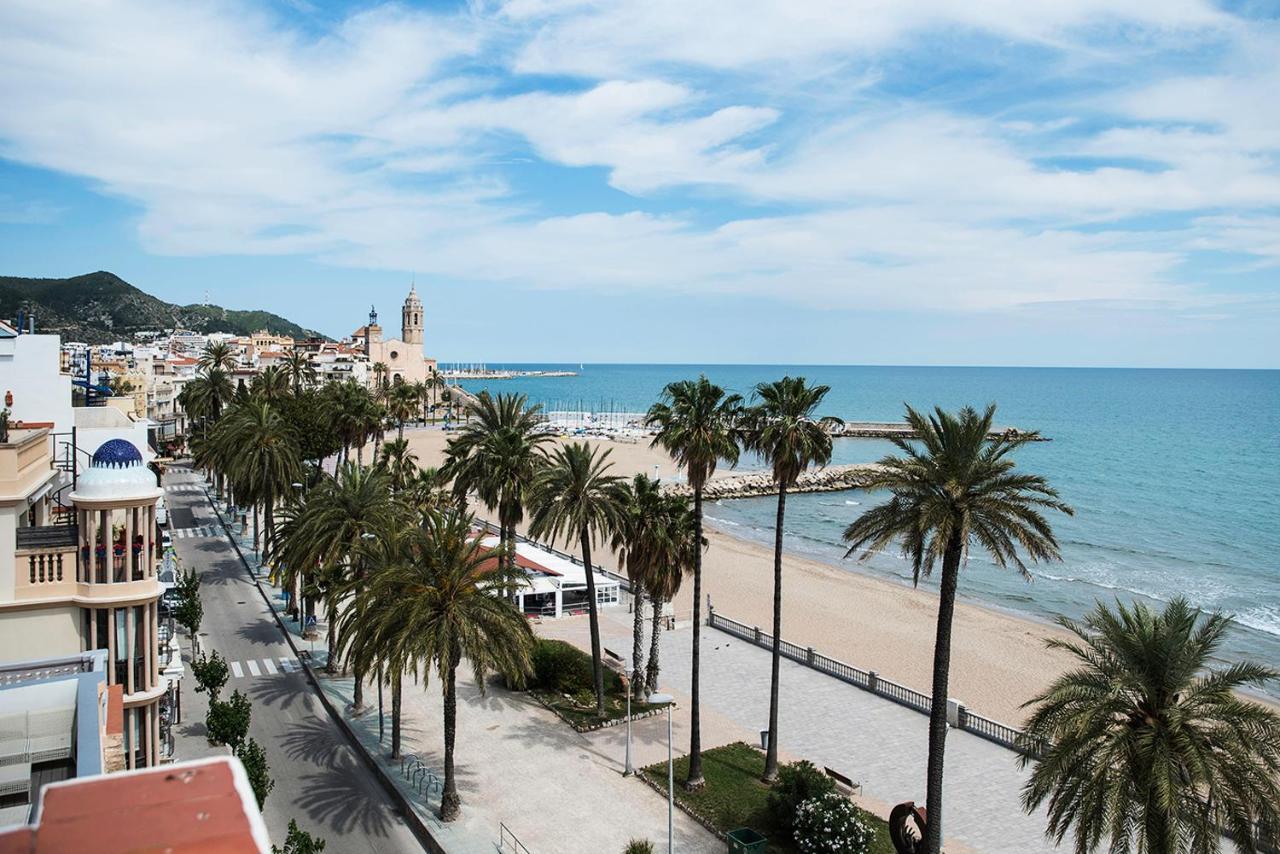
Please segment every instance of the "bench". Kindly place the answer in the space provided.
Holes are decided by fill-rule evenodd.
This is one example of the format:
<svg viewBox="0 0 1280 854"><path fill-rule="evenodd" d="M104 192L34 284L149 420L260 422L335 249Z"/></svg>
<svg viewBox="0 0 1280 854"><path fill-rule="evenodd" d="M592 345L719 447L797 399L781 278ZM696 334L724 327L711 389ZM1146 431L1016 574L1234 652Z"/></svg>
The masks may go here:
<svg viewBox="0 0 1280 854"><path fill-rule="evenodd" d="M823 766L824 773L838 785L843 787L848 790L850 794L861 795L861 784L853 782L852 780L843 774L829 767Z"/></svg>

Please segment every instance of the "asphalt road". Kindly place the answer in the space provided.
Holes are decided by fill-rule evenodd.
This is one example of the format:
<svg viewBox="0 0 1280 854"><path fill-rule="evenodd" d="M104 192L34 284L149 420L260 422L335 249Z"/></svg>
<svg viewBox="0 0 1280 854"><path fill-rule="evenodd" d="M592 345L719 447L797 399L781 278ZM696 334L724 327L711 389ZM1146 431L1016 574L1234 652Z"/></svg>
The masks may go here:
<svg viewBox="0 0 1280 854"><path fill-rule="evenodd" d="M203 492L181 489L182 485L202 483L187 469L172 466L164 479L171 531L205 527L216 536L174 536L174 546L185 568L194 568L201 574L204 611L200 641L204 651L216 650L233 665L223 696L240 689L253 703L250 736L264 747L275 784L262 813L273 842L283 844L290 818L296 819L300 827L327 840L326 852L361 854L365 852L423 852L422 847L373 775L325 710L296 662L284 636L222 529ZM226 753L226 748L209 746L205 736L206 695L195 692L189 668L182 685L182 721L175 727L176 757L186 759Z"/></svg>

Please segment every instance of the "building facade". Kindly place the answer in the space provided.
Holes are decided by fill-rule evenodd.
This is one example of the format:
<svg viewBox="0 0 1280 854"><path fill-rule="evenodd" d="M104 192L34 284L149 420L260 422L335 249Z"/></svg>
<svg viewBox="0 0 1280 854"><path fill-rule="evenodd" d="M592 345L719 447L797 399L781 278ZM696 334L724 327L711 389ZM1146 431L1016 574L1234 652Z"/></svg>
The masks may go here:
<svg viewBox="0 0 1280 854"><path fill-rule="evenodd" d="M436 361L424 355L424 309L414 286L410 292L403 303L401 337L397 339L383 339L381 326L377 323L377 312L371 308L368 324L353 333L353 339L361 345L370 365L371 376L375 365L385 365L387 382L421 383L436 371Z"/></svg>

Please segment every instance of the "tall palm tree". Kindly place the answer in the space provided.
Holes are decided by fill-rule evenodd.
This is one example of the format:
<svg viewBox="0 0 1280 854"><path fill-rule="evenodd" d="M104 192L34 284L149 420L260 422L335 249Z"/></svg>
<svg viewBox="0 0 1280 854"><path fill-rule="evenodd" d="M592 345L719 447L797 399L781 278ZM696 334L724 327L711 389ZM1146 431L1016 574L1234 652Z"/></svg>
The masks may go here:
<svg viewBox="0 0 1280 854"><path fill-rule="evenodd" d="M1017 472L1010 454L1037 437L1032 433L991 435L996 406L990 405L981 415L969 406L954 414L938 409L929 417L907 406L906 421L919 441L892 438L902 455L884 457L864 488L889 490L893 496L887 503L871 508L846 528L843 535L851 554L862 549L862 560L896 541L912 563L915 583L941 560L942 569L935 645L929 737L925 853L936 854L941 850L943 818L942 791L952 624L960 569L974 543L1000 567L1012 566L1029 578L1020 549L1033 561L1059 560L1059 545L1042 510L1074 513L1042 476Z"/></svg>
<svg viewBox="0 0 1280 854"><path fill-rule="evenodd" d="M817 418L813 414L831 388L825 385L808 385L804 378L787 376L775 382L757 384L754 396L760 401L745 413L744 444L770 465L778 494L775 529L772 651L769 724L769 731L763 780L771 784L778 774L778 715L782 620L782 566L785 514L787 492L810 466L825 466L830 462L832 451L831 427L844 422L834 418Z"/></svg>
<svg viewBox="0 0 1280 854"><path fill-rule="evenodd" d="M269 553L274 527L274 508L280 497L288 494L291 484L301 476L302 469L297 444L287 424L276 409L264 400L250 400L235 407L219 425L215 441L230 462L230 475L236 486L237 495L253 502L255 510L255 551L258 545L257 508L262 506L267 534L268 552L264 552L264 560Z"/></svg>
<svg viewBox="0 0 1280 854"><path fill-rule="evenodd" d="M671 383L664 389L663 399L649 408L645 423L657 431L651 446L662 446L685 472L694 498L695 542L702 542L702 494L707 480L713 475L720 459L734 466L739 458L738 431L742 398L736 394L729 394L703 376L698 379ZM701 625L701 550L696 550L693 567L694 585L692 655L691 720L690 749L686 789L695 790L706 784L702 772L700 728L700 647Z"/></svg>
<svg viewBox="0 0 1280 854"><path fill-rule="evenodd" d="M388 396L387 405L388 414L397 424L397 438L403 439L405 422L414 416L417 410L418 393L414 385L402 382L398 382L392 386Z"/></svg>
<svg viewBox="0 0 1280 854"><path fill-rule="evenodd" d="M603 541L611 536L620 526L624 502L623 482L621 478L607 473L612 466L608 459L610 451L598 453L585 441L557 447L546 466L539 471L531 493L532 514L530 528L534 537L545 537L553 542L563 537L568 545L577 539L581 548L586 581L597 714L604 715L604 685L596 592L591 552L593 537Z"/></svg>
<svg viewBox="0 0 1280 854"><path fill-rule="evenodd" d="M468 492L475 492L491 512L497 510L501 547L509 564L514 564L514 545L517 527L524 517L525 497L533 486L536 473L544 465L546 457L545 445L553 440L541 427L539 419L540 405L528 406L526 396L501 394L494 398L482 391L468 411L468 420L458 435L449 441L446 454L445 476L452 478L455 496L464 501Z"/></svg>
<svg viewBox="0 0 1280 854"><path fill-rule="evenodd" d="M417 457L410 448L406 439L400 438L386 442L381 448L378 463L389 475L392 490L398 494L410 488L417 478L419 470Z"/></svg>
<svg viewBox="0 0 1280 854"><path fill-rule="evenodd" d="M372 576L363 595L378 605L366 609L372 624L392 627L387 632L389 646L425 678L434 672L443 687L444 777L441 798L441 820L452 821L459 816L461 800L456 787L455 752L457 709L456 671L464 659L470 663L478 688L483 692L487 673L496 672L513 679L529 672L534 639L527 621L511 603L510 596L524 580L472 534L473 517L456 513L431 511L408 534L412 559L394 562Z"/></svg>
<svg viewBox="0 0 1280 854"><path fill-rule="evenodd" d="M334 425L343 442L342 461L347 462L352 448L362 448L367 436L366 430L368 422L367 411L372 402L369 391L358 383L349 380L341 383L334 383L326 389L326 395L334 412Z"/></svg>
<svg viewBox="0 0 1280 854"><path fill-rule="evenodd" d="M644 609L648 578L654 571L654 564L664 559L662 548L666 533L664 527L668 521L663 517L664 497L660 482L638 473L629 484L623 483L623 507L613 539L612 546L618 556L620 566L626 573L630 583L633 607L632 691L638 697L644 696L645 680L641 675L644 662Z"/></svg>
<svg viewBox="0 0 1280 854"><path fill-rule="evenodd" d="M330 585L330 593L325 602L328 613L330 652L327 668L331 673L336 671L337 650L342 646L337 619L341 595L358 595L365 576L361 550L365 534L373 535L393 524L403 511L392 496L388 474L378 467L365 467L345 463L340 465L335 477L323 476L318 484L308 492L298 520L279 556L292 566L317 567L320 573L345 579L342 585ZM356 674L354 706L357 710L363 707L363 670Z"/></svg>
<svg viewBox="0 0 1280 854"><path fill-rule="evenodd" d="M684 577L692 571L698 552L707 545L695 538L696 525L691 503L685 496L665 495L656 515L660 521L656 529L661 536L658 542L659 553L650 564L645 579L651 606L651 624L650 649L644 682L645 695L658 692L661 612L663 604L672 601L679 591Z"/></svg>
<svg viewBox="0 0 1280 854"><path fill-rule="evenodd" d="M294 395L299 395L304 389L315 382L317 374L316 370L308 355L297 349L293 349L287 354L281 366L286 375L289 379Z"/></svg>
<svg viewBox="0 0 1280 854"><path fill-rule="evenodd" d="M269 402L277 402L289 396L291 392L288 376L281 367L273 365L267 367L253 378L250 388L250 395Z"/></svg>
<svg viewBox="0 0 1280 854"><path fill-rule="evenodd" d="M227 371L233 370L239 360L236 352L226 341L212 341L207 343L197 361L197 368L202 371L207 372L217 369Z"/></svg>
<svg viewBox="0 0 1280 854"><path fill-rule="evenodd" d="M1180 596L1157 612L1141 603L1109 609L1101 603L1081 622L1059 620L1078 640L1049 639L1048 646L1069 653L1079 664L1026 705L1035 709L1025 730L1031 745L1044 750L1040 757L1024 756L1021 764L1035 766L1023 792L1023 805L1029 812L1048 802L1048 835L1060 844L1074 830L1075 850L1084 854L1109 839L1111 851L1129 851L1132 840L1143 854L1220 851L1222 833L1230 831L1240 851L1256 852L1259 841L1274 848L1280 841L1280 714L1236 695L1239 689L1260 688L1280 675L1274 668L1247 662L1217 669L1210 667L1232 621L1218 613L1203 617Z"/></svg>

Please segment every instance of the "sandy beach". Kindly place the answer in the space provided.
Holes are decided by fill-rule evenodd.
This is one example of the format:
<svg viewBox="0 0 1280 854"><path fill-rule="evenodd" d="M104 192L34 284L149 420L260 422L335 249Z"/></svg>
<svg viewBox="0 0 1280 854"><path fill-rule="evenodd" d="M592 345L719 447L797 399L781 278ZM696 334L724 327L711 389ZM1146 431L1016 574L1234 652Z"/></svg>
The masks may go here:
<svg viewBox="0 0 1280 854"><path fill-rule="evenodd" d="M919 590L865 575L852 560L845 568L789 555L784 558L783 637L927 693L930 687L937 598L931 591ZM961 601L956 608L950 694L984 716L1016 725L1026 716L1020 705L1048 685L1070 662L1063 654L1044 649L1044 637L1065 634L1058 628ZM742 622L768 628L772 618L772 550L708 528L709 549L704 556L704 586L718 612ZM590 442L608 447L617 475L643 472L671 480L677 469L666 453L647 445L594 439ZM434 429L405 432L421 465L440 465L447 436ZM676 600L677 613L686 620L692 608L692 583L688 580ZM614 557L603 550L592 556L605 567L616 569Z"/></svg>

